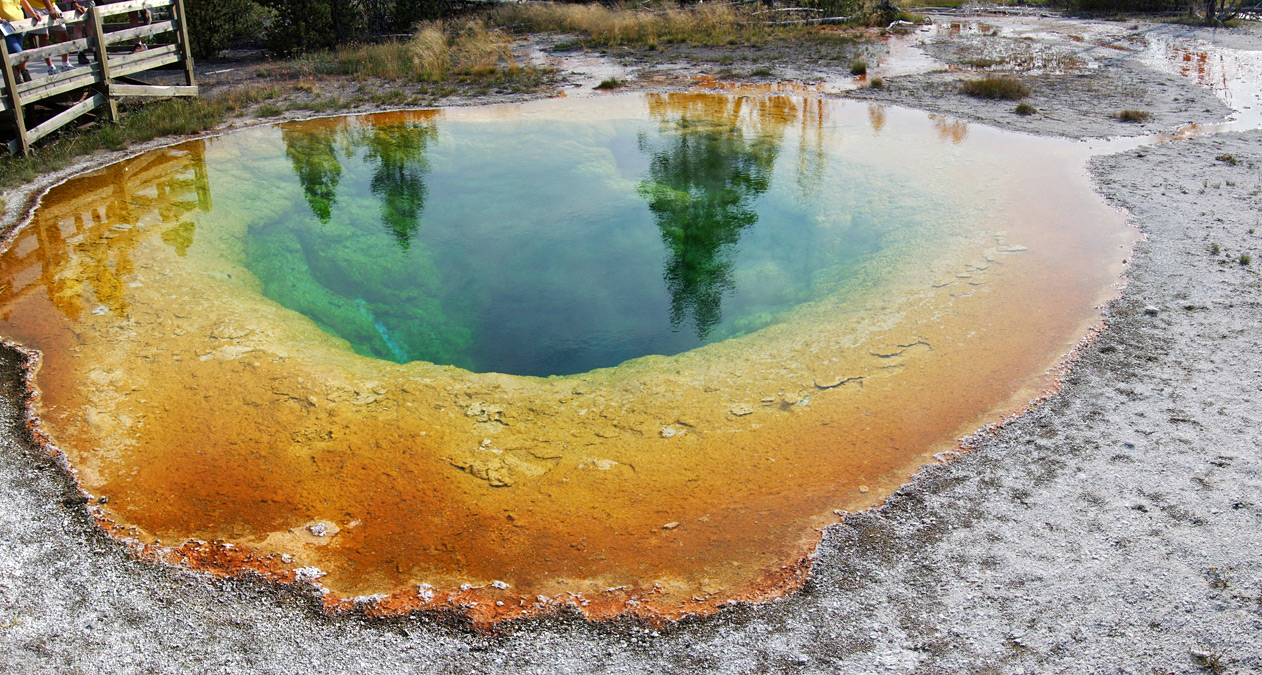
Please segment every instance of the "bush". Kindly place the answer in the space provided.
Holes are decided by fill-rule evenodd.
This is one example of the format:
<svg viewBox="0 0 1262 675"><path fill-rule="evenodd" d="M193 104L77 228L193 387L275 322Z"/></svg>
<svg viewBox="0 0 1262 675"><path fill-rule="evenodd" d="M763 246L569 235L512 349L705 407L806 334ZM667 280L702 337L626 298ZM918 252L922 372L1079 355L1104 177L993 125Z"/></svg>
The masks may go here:
<svg viewBox="0 0 1262 675"><path fill-rule="evenodd" d="M274 12L274 18L269 23L266 35L270 50L278 56L287 56L332 48L386 34L413 33L421 22L442 18L446 11L446 4L441 0L258 0Z"/></svg>
<svg viewBox="0 0 1262 675"><path fill-rule="evenodd" d="M1015 77L989 77L985 78L964 81L961 86L961 90L964 94L978 98L1018 100L1029 96L1031 92L1028 86Z"/></svg>
<svg viewBox="0 0 1262 675"><path fill-rule="evenodd" d="M353 0L262 0L263 4L274 11L274 17L268 27L266 34L269 50L279 56L286 57L310 51L329 49L361 37L363 29L362 13Z"/></svg>
<svg viewBox="0 0 1262 675"><path fill-rule="evenodd" d="M220 51L230 46L233 41L243 38L262 36L270 18L270 12L253 0L187 0L185 4L191 49L195 59L213 58Z"/></svg>
<svg viewBox="0 0 1262 675"><path fill-rule="evenodd" d="M1187 0L1066 0L1063 4L1070 12L1085 14L1105 14L1110 15L1122 13L1174 13L1187 12Z"/></svg>
<svg viewBox="0 0 1262 675"><path fill-rule="evenodd" d="M1145 111L1127 109L1117 113L1116 117L1122 122L1135 123L1142 123L1146 122L1151 118L1151 114Z"/></svg>
<svg viewBox="0 0 1262 675"><path fill-rule="evenodd" d="M1037 113L1037 109L1027 103L1021 103L1016 106L1015 111L1018 115L1027 116Z"/></svg>

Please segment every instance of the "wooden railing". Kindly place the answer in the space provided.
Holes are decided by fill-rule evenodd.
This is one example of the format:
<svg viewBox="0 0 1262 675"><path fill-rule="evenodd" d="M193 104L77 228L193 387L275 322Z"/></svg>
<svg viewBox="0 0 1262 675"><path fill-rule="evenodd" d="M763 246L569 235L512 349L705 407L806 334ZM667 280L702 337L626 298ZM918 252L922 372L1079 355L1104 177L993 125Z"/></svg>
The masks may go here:
<svg viewBox="0 0 1262 675"><path fill-rule="evenodd" d="M29 19L10 23L20 32L36 27L66 28L72 35L76 24L86 23L90 36L11 54L0 39L0 65L3 71L3 89L0 93L0 114L10 110L14 124L14 137L6 143L13 154L28 154L33 143L85 114L104 107L111 122L118 119L117 98L131 96L197 96L183 0L130 0L93 7L82 18L67 11L60 20L44 16L37 26ZM16 74L22 64L37 63L42 59L73 55L87 49L95 55L95 61L89 65L19 83ZM174 64L182 64L184 85L154 85L132 80L132 75L159 68L169 68ZM28 129L26 118L27 106L44 101L69 105L62 110ZM174 37L169 44L156 45L141 51L110 52L111 45L126 44L169 33ZM105 18L149 9L153 17L149 24L137 26L106 23ZM49 99L70 99L66 101L53 101Z"/></svg>

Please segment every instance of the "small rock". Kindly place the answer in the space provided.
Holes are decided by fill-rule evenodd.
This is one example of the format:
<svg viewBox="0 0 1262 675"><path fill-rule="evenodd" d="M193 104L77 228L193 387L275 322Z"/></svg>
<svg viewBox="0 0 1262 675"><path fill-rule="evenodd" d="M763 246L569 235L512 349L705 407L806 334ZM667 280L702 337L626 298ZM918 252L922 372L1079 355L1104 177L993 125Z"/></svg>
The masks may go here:
<svg viewBox="0 0 1262 675"><path fill-rule="evenodd" d="M741 403L743 404L738 404L732 407L729 412L735 416L745 416L753 413L753 409L750 405Z"/></svg>
<svg viewBox="0 0 1262 675"><path fill-rule="evenodd" d="M663 427L659 433L662 438L671 438L681 433L681 431L676 429L672 427Z"/></svg>
<svg viewBox="0 0 1262 675"><path fill-rule="evenodd" d="M1148 305L1143 310L1145 315L1150 316L1155 316L1159 314L1159 310L1156 306Z"/></svg>
<svg viewBox="0 0 1262 675"><path fill-rule="evenodd" d="M672 530L677 528L681 524L677 521L673 521L667 523L662 526L662 529L668 530Z"/></svg>
<svg viewBox="0 0 1262 675"><path fill-rule="evenodd" d="M499 580L495 580L490 584L495 588L502 590L509 588L509 584L505 582Z"/></svg>
<svg viewBox="0 0 1262 675"><path fill-rule="evenodd" d="M865 494L869 492L870 490L868 486L864 485L860 485L859 487L858 485L858 491Z"/></svg>

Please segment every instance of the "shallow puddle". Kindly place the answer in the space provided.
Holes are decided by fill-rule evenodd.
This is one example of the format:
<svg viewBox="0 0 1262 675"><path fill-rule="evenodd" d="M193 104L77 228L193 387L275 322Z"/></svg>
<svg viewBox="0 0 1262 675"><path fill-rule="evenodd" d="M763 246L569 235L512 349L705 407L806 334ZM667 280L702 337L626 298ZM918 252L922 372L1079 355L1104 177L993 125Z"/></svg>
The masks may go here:
<svg viewBox="0 0 1262 675"><path fill-rule="evenodd" d="M628 613L664 619L713 611L733 600L765 600L800 585L822 528L844 512L874 506L957 439L1024 407L1054 383L1056 368L1099 320L1098 305L1112 295L1134 232L1090 190L1081 145L999 132L924 113L793 95L692 93L626 96L328 119L258 128L154 151L77 178L52 190L0 260L0 334L43 353L35 378L41 427L66 454L104 527L161 559L228 575L248 568L275 579L317 581L329 606L387 613L456 605L480 622L537 614L571 603L592 618Z"/></svg>

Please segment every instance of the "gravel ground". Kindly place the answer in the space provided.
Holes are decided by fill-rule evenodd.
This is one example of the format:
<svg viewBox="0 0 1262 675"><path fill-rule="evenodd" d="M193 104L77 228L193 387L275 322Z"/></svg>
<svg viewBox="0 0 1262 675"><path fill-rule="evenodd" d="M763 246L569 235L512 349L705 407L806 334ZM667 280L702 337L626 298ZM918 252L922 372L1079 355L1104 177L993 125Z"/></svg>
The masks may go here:
<svg viewBox="0 0 1262 675"><path fill-rule="evenodd" d="M279 589L251 580L221 581L137 561L93 527L57 463L32 452L18 406L17 354L7 349L0 358L0 656L0 671L22 673L734 672L864 673L891 670L931 673L1176 672L1262 672L1262 455L1253 418L1262 413L1262 292L1258 274L1262 258L1262 131L1250 131L1161 144L1096 159L1091 167L1101 189L1148 235L1135 249L1124 294L1106 308L1108 326L1082 354L1059 395L976 441L974 450L949 463L927 467L880 510L856 515L826 531L808 588L782 601L734 608L715 617L656 628L627 621L594 624L566 615L502 627L494 636L472 633L456 617L424 616L391 621L321 616L303 589ZM1013 127L1015 116L962 97L943 97L927 87L902 103ZM1162 91L1203 100L1201 89L1174 79ZM1103 100L1093 109L1086 103L1080 121L1103 116L1112 108ZM913 78L897 78L889 92L916 91ZM1178 112L1153 124L1183 123Z"/></svg>

